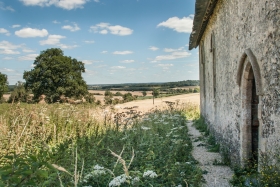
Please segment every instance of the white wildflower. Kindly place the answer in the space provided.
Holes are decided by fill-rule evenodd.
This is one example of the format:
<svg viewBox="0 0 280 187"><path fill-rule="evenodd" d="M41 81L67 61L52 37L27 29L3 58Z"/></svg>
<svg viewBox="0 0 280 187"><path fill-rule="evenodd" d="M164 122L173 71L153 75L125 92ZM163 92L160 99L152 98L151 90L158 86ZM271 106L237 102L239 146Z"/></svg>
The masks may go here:
<svg viewBox="0 0 280 187"><path fill-rule="evenodd" d="M180 165L180 162L176 162L175 165Z"/></svg>
<svg viewBox="0 0 280 187"><path fill-rule="evenodd" d="M94 171L92 171L92 173L94 176L98 176L104 174L106 174L106 172L104 168L105 167L99 166L98 164L94 166Z"/></svg>
<svg viewBox="0 0 280 187"><path fill-rule="evenodd" d="M191 162L186 162L186 164L191 164Z"/></svg>
<svg viewBox="0 0 280 187"><path fill-rule="evenodd" d="M143 177L145 177L156 178L157 176L157 175L154 171L150 170L149 170L145 172L144 171Z"/></svg>
<svg viewBox="0 0 280 187"><path fill-rule="evenodd" d="M94 170L104 170L104 167L100 166L98 164L94 166Z"/></svg>
<svg viewBox="0 0 280 187"><path fill-rule="evenodd" d="M132 179L132 184L134 184L140 181L139 177L136 177Z"/></svg>
<svg viewBox="0 0 280 187"><path fill-rule="evenodd" d="M151 128L143 126L141 126L141 129L146 130L152 129Z"/></svg>
<svg viewBox="0 0 280 187"><path fill-rule="evenodd" d="M118 176L112 180L109 184L109 187L114 186L119 186L124 183L126 182L126 175L124 174L119 176Z"/></svg>

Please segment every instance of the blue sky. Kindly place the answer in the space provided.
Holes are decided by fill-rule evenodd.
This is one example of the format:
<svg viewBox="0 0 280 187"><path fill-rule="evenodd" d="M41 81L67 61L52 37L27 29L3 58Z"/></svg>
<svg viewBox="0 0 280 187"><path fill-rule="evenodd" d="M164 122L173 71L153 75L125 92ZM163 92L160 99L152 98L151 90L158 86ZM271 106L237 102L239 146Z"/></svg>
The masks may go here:
<svg viewBox="0 0 280 187"><path fill-rule="evenodd" d="M14 84L18 81L22 81L23 72L31 70L34 59L40 52L49 48L61 48L66 56L70 56L85 63L86 72L83 76L87 84L130 83L153 82L166 82L192 79L199 80L198 59L198 53L197 49L188 52L188 45L193 19L195 0L0 0L0 72L8 75L9 84Z"/></svg>

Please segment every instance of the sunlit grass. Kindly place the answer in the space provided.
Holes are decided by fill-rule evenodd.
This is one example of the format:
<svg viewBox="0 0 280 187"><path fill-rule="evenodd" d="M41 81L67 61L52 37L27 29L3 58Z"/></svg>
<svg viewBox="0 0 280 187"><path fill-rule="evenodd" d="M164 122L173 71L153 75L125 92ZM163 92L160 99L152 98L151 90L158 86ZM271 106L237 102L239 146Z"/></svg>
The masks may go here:
<svg viewBox="0 0 280 187"><path fill-rule="evenodd" d="M118 113L112 108L105 108L88 105L82 105L78 106L57 104L49 105L0 105L0 110L5 111L0 116L0 158L0 169L1 179L0 186L74 186L181 186L200 186L202 174L191 154L192 144L188 134L186 121L199 117L199 109L191 104L183 105L178 102L169 104L165 109L152 111L148 114L142 115L135 111L129 111L122 113Z"/></svg>

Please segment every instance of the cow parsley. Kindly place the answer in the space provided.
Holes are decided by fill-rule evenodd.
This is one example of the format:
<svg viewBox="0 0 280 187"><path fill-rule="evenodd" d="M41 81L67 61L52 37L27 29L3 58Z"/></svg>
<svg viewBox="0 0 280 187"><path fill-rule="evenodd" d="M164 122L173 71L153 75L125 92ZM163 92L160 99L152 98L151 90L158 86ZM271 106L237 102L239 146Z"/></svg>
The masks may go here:
<svg viewBox="0 0 280 187"><path fill-rule="evenodd" d="M157 174L153 171L149 170L145 172L144 171L143 177L145 177L156 178L157 176Z"/></svg>

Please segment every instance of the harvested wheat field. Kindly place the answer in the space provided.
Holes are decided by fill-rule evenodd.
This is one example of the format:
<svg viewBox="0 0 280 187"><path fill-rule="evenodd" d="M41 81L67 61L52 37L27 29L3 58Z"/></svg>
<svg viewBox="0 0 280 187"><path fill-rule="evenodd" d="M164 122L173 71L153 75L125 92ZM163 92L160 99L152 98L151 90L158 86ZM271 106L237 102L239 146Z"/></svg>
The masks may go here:
<svg viewBox="0 0 280 187"><path fill-rule="evenodd" d="M154 108L162 108L167 106L166 101L169 102L190 103L188 102L193 103L199 105L200 103L200 94L198 93L195 93L191 94L186 94L175 96L159 98L156 98L154 101L154 105L153 103L153 99L139 100L134 101L121 104L115 105L115 108L121 111L125 109L133 108L135 110L145 113L149 111Z"/></svg>

